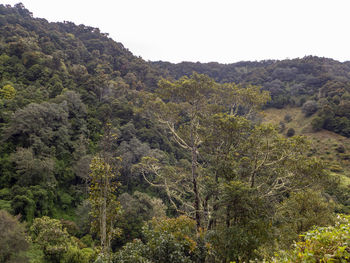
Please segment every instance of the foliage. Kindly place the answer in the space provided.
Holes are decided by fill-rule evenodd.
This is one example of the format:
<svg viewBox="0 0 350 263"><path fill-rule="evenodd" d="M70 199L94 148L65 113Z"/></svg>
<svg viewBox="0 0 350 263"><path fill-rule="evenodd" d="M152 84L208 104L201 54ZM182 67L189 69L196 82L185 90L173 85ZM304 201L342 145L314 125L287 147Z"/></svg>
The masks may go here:
<svg viewBox="0 0 350 263"><path fill-rule="evenodd" d="M292 121L292 116L290 114L286 114L284 117L284 120L288 123Z"/></svg>
<svg viewBox="0 0 350 263"><path fill-rule="evenodd" d="M206 256L207 249L204 245L204 241L202 236L196 232L196 222L184 216L181 216L177 218L172 218L154 219L147 224L146 225L143 230L145 241L135 240L123 247L123 249L116 254L114 262L195 262L203 262Z"/></svg>
<svg viewBox="0 0 350 263"><path fill-rule="evenodd" d="M164 205L162 200L158 198L151 197L145 193L135 191L132 195L125 193L121 194L118 199L121 205L122 209L121 215L117 218L117 226L122 229L121 237L118 237L118 244L124 244L136 238L141 238L142 227L144 222L148 221L155 217L158 218L165 217L166 206Z"/></svg>
<svg viewBox="0 0 350 263"><path fill-rule="evenodd" d="M92 263L96 257L95 252L93 249L89 248L85 248L81 249L75 246L69 246L66 253L65 254L63 260L60 262L65 263Z"/></svg>
<svg viewBox="0 0 350 263"><path fill-rule="evenodd" d="M295 132L294 128L289 128L287 131L286 135L287 137L291 137L294 136Z"/></svg>
<svg viewBox="0 0 350 263"><path fill-rule="evenodd" d="M36 218L30 228L31 235L31 239L34 245L38 246L44 253L45 262L52 262L56 263L63 262L87 262L85 263L91 262L95 259L96 255L95 251L90 248L80 248L77 239L70 235L67 231L62 225L60 221L56 219L52 219L48 217L44 217L40 218Z"/></svg>
<svg viewBox="0 0 350 263"><path fill-rule="evenodd" d="M279 246L286 246L301 232L317 223L323 225L331 221L332 202L325 201L324 187L344 205L348 205L348 190L347 186L335 187L329 181L322 162L307 155L309 146L303 137L282 138L270 125L260 125L262 107L303 107L306 114L314 114L310 120L315 130L326 129L350 137L350 80L349 75L350 63L315 57L279 61L241 62L232 64L147 62L136 56L97 28L66 22L50 23L44 19L36 18L20 3L13 7L0 4L0 207L18 215L32 227L32 243L28 254L30 259L39 261L86 262L94 260L97 252L83 246L92 246L100 241L115 250L133 238L142 238L126 245L116 256L126 262L175 261L193 262L213 261L250 260L254 257L261 258L263 249L273 251L278 236ZM122 157L118 172L114 171L115 156ZM290 128L288 114L282 128ZM142 225L153 217L157 217L142 230ZM121 215L117 196L125 209ZM119 228L125 233L113 239ZM56 221L43 216L49 216L66 220ZM331 169L339 171L339 166L333 165ZM70 235L82 237L81 242ZM118 131L117 139L111 131ZM88 185L91 181L90 201ZM163 218L166 214L177 218ZM340 153L346 162L346 153ZM189 218L178 217L185 213ZM309 188L315 193L304 191Z"/></svg>
<svg viewBox="0 0 350 263"><path fill-rule="evenodd" d="M321 193L312 189L301 192L292 193L290 197L277 206L276 223L279 227L279 243L281 248L285 244L289 245L292 241L297 239L298 235L310 229L315 226L326 226L332 224L334 221L334 205L332 200L327 201L321 194Z"/></svg>
<svg viewBox="0 0 350 263"><path fill-rule="evenodd" d="M320 131L322 128L324 124L324 120L321 118L317 116L311 121L312 129L315 131Z"/></svg>
<svg viewBox="0 0 350 263"><path fill-rule="evenodd" d="M295 243L293 249L289 251L280 253L272 262L291 262L295 263L302 262L348 262L350 257L350 248L348 242L350 238L349 234L350 220L349 216L339 216L335 225L327 227L319 227L307 232L300 236L302 240Z"/></svg>
<svg viewBox="0 0 350 263"><path fill-rule="evenodd" d="M151 112L159 123L164 125L170 132L174 141L190 155L190 165L186 166L179 162L179 166L175 168L159 165L157 158L147 157L143 158L139 166L144 179L153 186L160 187L164 189L173 207L177 212L186 214L195 218L198 228L203 227L205 228L204 207L202 203L205 197L203 197L201 181L203 178L201 171L203 162L199 157L199 149L204 141L207 132L206 128L212 117L222 112L228 113L233 116L243 115L247 118L253 118L256 112L269 98L268 93L261 91L259 87L250 86L243 88L238 86L233 83L219 84L207 76L194 73L189 77L184 77L174 82L163 79L159 82L159 88L158 93L160 97L150 103ZM153 175L161 181L155 183L146 178L147 173ZM179 182L181 182L182 187L178 187ZM191 196L187 201L185 196ZM182 176L178 176L181 172Z"/></svg>
<svg viewBox="0 0 350 263"><path fill-rule="evenodd" d="M316 101L310 100L309 100L305 102L302 107L302 111L307 117L312 115L313 114L318 110L318 106Z"/></svg>
<svg viewBox="0 0 350 263"><path fill-rule="evenodd" d="M193 71L203 74L207 74L217 82L221 83L232 82L244 84L248 83L262 86L264 90L269 90L272 100L266 104L270 107L281 108L288 106L303 106L306 115L313 115L318 109L318 114L321 118L324 124L321 128L327 129L348 137L349 137L349 120L350 116L345 112L349 112L350 90L348 74L350 63L343 63L330 59L311 56L306 57L294 59L288 59L280 61L273 60L249 62L239 62L230 64L208 63L200 63L184 62L176 64L172 64L168 62L152 62L160 71L165 76L171 76L177 79L184 75L190 76Z"/></svg>
<svg viewBox="0 0 350 263"><path fill-rule="evenodd" d="M268 209L267 205L262 198L258 196L256 190L239 181L231 181L224 184L218 206L218 211L215 211L215 222L216 228L208 231L208 238L213 248L215 257L218 262L229 262L234 261L241 262L258 257L257 252L257 248L266 242L271 241L271 223L268 217Z"/></svg>
<svg viewBox="0 0 350 263"><path fill-rule="evenodd" d="M59 220L48 218L50 217L44 217L40 218L36 218L30 228L31 236L34 243L39 245L40 249L42 249L44 253L45 257L48 262L60 262L64 255L68 251L68 246L72 244L73 241L67 231L62 226Z"/></svg>
<svg viewBox="0 0 350 263"><path fill-rule="evenodd" d="M0 210L0 262L4 263L7 262L25 262L27 261L24 253L22 253L28 249L28 243L26 239L26 235L24 226L18 221L18 218L14 217L4 210Z"/></svg>
<svg viewBox="0 0 350 263"><path fill-rule="evenodd" d="M109 256L111 245L111 240L119 234L119 229L114 226L114 223L120 209L120 205L114 193L119 185L115 180L116 175L110 164L100 157L96 157L92 159L90 167L91 171L90 175L91 181L89 191L90 191L89 198L91 209L92 222L91 227L93 233L97 233L100 238L102 251L101 254L109 260Z"/></svg>
<svg viewBox="0 0 350 263"><path fill-rule="evenodd" d="M14 87L9 84L8 84L4 86L0 89L0 98L6 100L10 100L14 99L15 95L16 95L16 91Z"/></svg>

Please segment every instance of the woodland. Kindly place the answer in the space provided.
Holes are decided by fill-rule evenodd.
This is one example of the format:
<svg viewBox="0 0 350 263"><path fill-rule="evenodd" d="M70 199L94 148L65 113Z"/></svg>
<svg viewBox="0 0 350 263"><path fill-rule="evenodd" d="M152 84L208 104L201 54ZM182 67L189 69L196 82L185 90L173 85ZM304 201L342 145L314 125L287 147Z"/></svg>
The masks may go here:
<svg viewBox="0 0 350 263"><path fill-rule="evenodd" d="M70 22L50 23L42 18L35 18L21 3L14 6L0 4L0 262L62 263L115 262L133 263L202 262L350 262L350 62L339 62L332 59L310 56L295 59L240 62L231 64L182 62L177 64L161 61L151 62L135 56L120 43L116 42L96 28Z"/></svg>

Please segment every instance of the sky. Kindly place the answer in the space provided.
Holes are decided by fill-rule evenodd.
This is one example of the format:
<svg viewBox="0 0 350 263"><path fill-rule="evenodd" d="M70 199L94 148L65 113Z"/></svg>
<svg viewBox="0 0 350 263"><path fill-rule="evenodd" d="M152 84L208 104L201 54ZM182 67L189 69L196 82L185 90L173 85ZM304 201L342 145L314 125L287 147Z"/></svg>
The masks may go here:
<svg viewBox="0 0 350 263"><path fill-rule="evenodd" d="M341 61L350 60L350 36L349 32L350 22L350 0L344 0L166 0L11 0L0 0L0 4L14 4L21 2L33 13L34 17L44 18L51 22L69 21L79 24L96 27L116 41L120 42L134 54L146 60L155 61L161 60L177 63L182 61L231 63L241 61L258 61L268 59L281 59L302 57L309 55L332 58Z"/></svg>

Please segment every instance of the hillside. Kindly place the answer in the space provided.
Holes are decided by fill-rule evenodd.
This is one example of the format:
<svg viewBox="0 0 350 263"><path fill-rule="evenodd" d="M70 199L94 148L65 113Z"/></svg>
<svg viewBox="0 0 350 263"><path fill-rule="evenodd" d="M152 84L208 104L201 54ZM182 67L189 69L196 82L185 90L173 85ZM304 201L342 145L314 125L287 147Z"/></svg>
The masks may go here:
<svg viewBox="0 0 350 263"><path fill-rule="evenodd" d="M243 84L248 83L260 86L271 93L272 101L266 106L276 108L283 108L287 106L303 106L305 102L310 101L314 104L309 114L317 113L318 117L314 124L314 129L324 128L350 138L350 118L349 114L350 110L350 62L341 63L332 59L315 57L310 56L302 58L279 61L241 62L231 64L207 63L203 64L199 63L184 62L177 64L173 64L165 62L153 62L153 64L160 69L164 70L164 76L171 76L177 78L183 75L189 75L194 71L205 74L213 78L218 82L234 82Z"/></svg>
<svg viewBox="0 0 350 263"><path fill-rule="evenodd" d="M316 155L327 161L343 168L344 175L348 175L350 167L349 157L348 155L350 143L350 139L330 131L324 130L314 131L311 122L315 116L305 117L305 113L302 113L301 108L295 108L287 107L284 109L275 109L271 108L264 111L264 121L278 126L282 133L286 133L291 128L295 129L295 134L299 134L307 137L312 142L310 151L311 151L313 155ZM287 120L286 116L291 116L291 120ZM282 122L284 128L280 127Z"/></svg>
<svg viewBox="0 0 350 263"><path fill-rule="evenodd" d="M242 262L255 259L270 258L277 249L288 248L299 235L315 226L327 226L335 222L336 213L350 213L349 177L350 167L350 63L315 57L279 61L239 62L235 64L146 62L96 28L70 22L50 23L42 18L36 18L20 3L13 7L0 5L0 249L0 263L15 260L19 262L127 262Z"/></svg>
<svg viewBox="0 0 350 263"><path fill-rule="evenodd" d="M68 218L75 217L73 208L85 198L86 188L85 182L88 176L88 167L92 155L99 151L99 141L107 122L111 122L120 131L118 145L123 141L123 146L126 152L131 147L136 153L125 158L123 165L127 167L127 162L137 162L141 156L136 150L141 147L146 151L151 147L171 148L167 139L162 140L162 133L155 128L136 111L137 104L142 101L138 93L142 91L150 91L154 89L159 78L153 68L140 58L136 57L119 43L115 42L96 28L66 22L62 23L49 23L44 19L32 17L31 13L20 4L13 7L0 5L0 81L1 85L0 124L2 139L0 152L1 192L1 207L5 207L16 213L21 213L23 219L30 220L37 216L48 214ZM130 167L123 174L124 187L128 187ZM31 185L36 185L43 180L45 185L28 190ZM61 190L46 189L48 182ZM24 166L33 166L33 170L19 169ZM8 191L13 185L17 186L16 191ZM18 200L16 206L13 200Z"/></svg>

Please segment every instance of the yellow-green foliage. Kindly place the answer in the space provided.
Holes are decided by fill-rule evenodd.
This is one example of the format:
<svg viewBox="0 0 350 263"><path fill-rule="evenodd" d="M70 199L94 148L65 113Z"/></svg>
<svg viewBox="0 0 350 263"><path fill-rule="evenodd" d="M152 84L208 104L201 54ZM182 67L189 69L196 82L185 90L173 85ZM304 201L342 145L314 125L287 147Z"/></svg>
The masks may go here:
<svg viewBox="0 0 350 263"><path fill-rule="evenodd" d="M302 263L331 262L335 263L350 262L350 216L340 216L337 222L334 226L326 227L320 227L301 235L302 240L294 244L294 248L290 251L286 252L280 252L273 260L273 262L290 263Z"/></svg>
<svg viewBox="0 0 350 263"><path fill-rule="evenodd" d="M0 98L2 99L9 100L13 99L16 95L16 91L15 88L8 84L6 85L2 88L0 90Z"/></svg>
<svg viewBox="0 0 350 263"><path fill-rule="evenodd" d="M89 198L91 205L91 215L93 220L91 225L92 227L91 231L99 235L101 242L102 254L108 258L111 246L111 240L120 234L120 230L113 226L120 209L120 205L114 193L119 185L119 183L115 181L116 173L108 162L104 159L100 157L96 157L92 159L90 166L91 171L90 176L91 181L89 191Z"/></svg>
<svg viewBox="0 0 350 263"><path fill-rule="evenodd" d="M33 245L43 252L45 262L49 262L78 263L84 263L93 262L97 254L90 248L84 248L82 249L78 246L80 245L77 239L72 236L67 232L66 228L64 228L59 220L50 218L45 216L44 217L35 219L30 229Z"/></svg>
<svg viewBox="0 0 350 263"><path fill-rule="evenodd" d="M128 243L115 255L113 262L124 263L133 263L137 262L142 263L150 262L159 263L167 262L178 263L204 262L206 256L209 248L209 245L205 243L202 232L197 233L196 221L193 220L185 216L181 216L177 218L155 218L145 225L143 229L144 242L138 239Z"/></svg>
<svg viewBox="0 0 350 263"><path fill-rule="evenodd" d="M185 216L181 216L177 218L165 218L161 220L154 218L151 222L152 228L153 228L152 232L159 233L171 233L176 241L184 245L188 250L191 254L197 247L196 238L196 222L193 220ZM150 230L146 230L146 232L148 231Z"/></svg>

